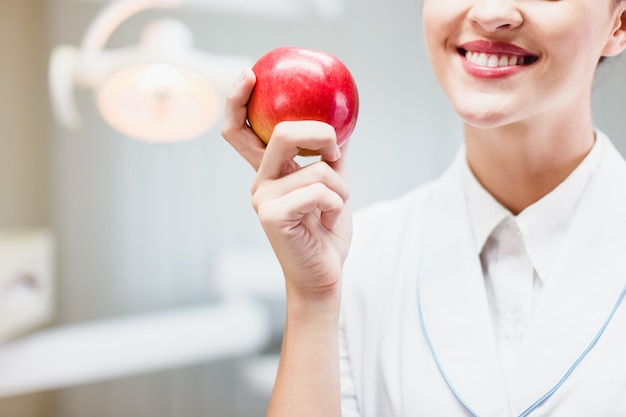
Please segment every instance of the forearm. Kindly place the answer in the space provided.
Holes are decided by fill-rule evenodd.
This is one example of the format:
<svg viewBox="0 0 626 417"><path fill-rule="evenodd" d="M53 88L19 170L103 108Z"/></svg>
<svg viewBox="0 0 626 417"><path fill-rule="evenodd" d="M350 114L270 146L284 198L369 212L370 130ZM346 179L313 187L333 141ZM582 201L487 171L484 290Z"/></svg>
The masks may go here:
<svg viewBox="0 0 626 417"><path fill-rule="evenodd" d="M288 296L287 315L279 368L277 377L268 412L268 417L339 417L341 413L339 370L338 342L339 293L337 289L321 297L310 297L304 299Z"/></svg>

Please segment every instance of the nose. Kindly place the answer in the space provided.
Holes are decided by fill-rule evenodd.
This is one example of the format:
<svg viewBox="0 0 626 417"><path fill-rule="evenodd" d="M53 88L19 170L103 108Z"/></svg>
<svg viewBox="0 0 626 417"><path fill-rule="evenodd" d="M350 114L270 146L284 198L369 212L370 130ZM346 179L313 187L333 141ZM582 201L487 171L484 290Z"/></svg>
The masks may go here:
<svg viewBox="0 0 626 417"><path fill-rule="evenodd" d="M518 0L475 0L473 5L469 11L468 18L473 25L478 27L487 32L497 32L503 30L516 28L522 25L523 21L523 17L516 5Z"/></svg>

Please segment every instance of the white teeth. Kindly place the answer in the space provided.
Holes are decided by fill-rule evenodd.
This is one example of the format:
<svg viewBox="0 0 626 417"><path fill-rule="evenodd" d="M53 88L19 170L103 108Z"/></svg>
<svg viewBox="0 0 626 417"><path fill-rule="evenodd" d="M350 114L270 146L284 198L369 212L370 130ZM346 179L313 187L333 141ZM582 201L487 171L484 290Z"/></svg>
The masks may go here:
<svg viewBox="0 0 626 417"><path fill-rule="evenodd" d="M494 68L499 66L499 59L497 55L490 55L487 62L487 66L491 68ZM508 58L507 60L507 65L508 63Z"/></svg>
<svg viewBox="0 0 626 417"><path fill-rule="evenodd" d="M483 53L479 53L481 54L477 54L477 58L476 56L474 64L475 63L480 66L487 66L488 60L487 55ZM476 55L476 54L474 55L475 57Z"/></svg>
<svg viewBox="0 0 626 417"><path fill-rule="evenodd" d="M473 52L467 51L465 55L466 60L476 65L491 68L511 66L522 65L524 64L524 57L516 56L511 56L494 54L490 55L483 53Z"/></svg>

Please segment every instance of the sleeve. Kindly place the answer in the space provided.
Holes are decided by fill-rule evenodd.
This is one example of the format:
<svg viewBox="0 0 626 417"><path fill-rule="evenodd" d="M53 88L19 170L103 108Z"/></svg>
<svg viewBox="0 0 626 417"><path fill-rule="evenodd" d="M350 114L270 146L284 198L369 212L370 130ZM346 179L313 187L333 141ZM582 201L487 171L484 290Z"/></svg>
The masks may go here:
<svg viewBox="0 0 626 417"><path fill-rule="evenodd" d="M339 355L340 377L342 417L361 417L356 396L356 391L351 364L346 343L345 331L343 326L341 324L339 334Z"/></svg>

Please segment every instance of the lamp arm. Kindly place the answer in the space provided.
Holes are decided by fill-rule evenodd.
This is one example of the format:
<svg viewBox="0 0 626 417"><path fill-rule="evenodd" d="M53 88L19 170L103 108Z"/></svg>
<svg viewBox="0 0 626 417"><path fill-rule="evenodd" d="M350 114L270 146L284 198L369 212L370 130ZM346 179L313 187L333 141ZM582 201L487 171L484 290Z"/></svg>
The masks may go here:
<svg viewBox="0 0 626 417"><path fill-rule="evenodd" d="M89 27L83 39L81 46L81 50L85 53L96 53L103 49L107 41L115 29L125 20L135 14L147 9L154 8L167 9L179 7L184 0L112 0L96 17Z"/></svg>
<svg viewBox="0 0 626 417"><path fill-rule="evenodd" d="M66 45L58 45L52 52L49 65L48 81L50 98L53 105L52 110L57 120L66 127L70 129L78 129L81 124L81 118L77 109L72 90L75 74L75 70L79 52L75 47Z"/></svg>

